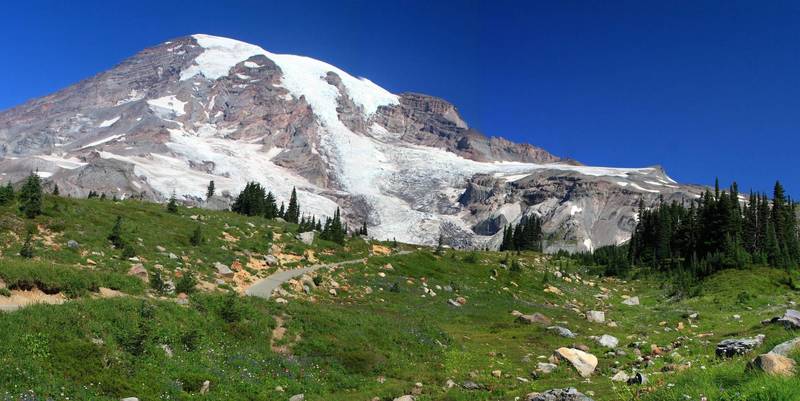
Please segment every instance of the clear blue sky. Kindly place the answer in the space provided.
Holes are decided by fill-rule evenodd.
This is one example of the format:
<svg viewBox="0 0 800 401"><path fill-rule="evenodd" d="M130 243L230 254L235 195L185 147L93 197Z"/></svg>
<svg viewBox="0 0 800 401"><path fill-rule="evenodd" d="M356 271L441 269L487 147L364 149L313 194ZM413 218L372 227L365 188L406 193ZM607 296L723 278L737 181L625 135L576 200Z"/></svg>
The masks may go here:
<svg viewBox="0 0 800 401"><path fill-rule="evenodd" d="M775 179L781 179L795 197L800 198L800 170L796 156L800 150L800 2L608 1L310 1L138 1L132 2L95 1L9 2L4 5L0 36L0 110L49 93L108 68L145 47L187 34L204 33L227 36L254 43L274 52L300 54L327 61L355 75L364 76L393 92L416 91L443 97L456 104L469 124L485 133L539 145L558 155L571 157L588 164L634 167L661 164L675 180L709 185L717 175L724 184L736 178L742 188L770 191Z"/></svg>

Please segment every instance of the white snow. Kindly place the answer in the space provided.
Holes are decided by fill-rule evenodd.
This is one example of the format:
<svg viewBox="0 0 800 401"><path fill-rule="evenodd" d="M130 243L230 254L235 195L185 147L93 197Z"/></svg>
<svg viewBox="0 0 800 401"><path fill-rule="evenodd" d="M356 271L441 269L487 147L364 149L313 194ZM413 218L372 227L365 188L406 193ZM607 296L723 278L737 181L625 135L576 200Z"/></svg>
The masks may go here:
<svg viewBox="0 0 800 401"><path fill-rule="evenodd" d="M160 98L148 100L147 102L153 112L161 118L167 118L185 115L185 108L186 102L179 100L173 95L169 95Z"/></svg>
<svg viewBox="0 0 800 401"><path fill-rule="evenodd" d="M631 183L630 185L634 188L639 190L641 191L653 193L659 193L661 192L657 190L647 189L642 187L635 183Z"/></svg>
<svg viewBox="0 0 800 401"><path fill-rule="evenodd" d="M121 117L122 116L118 116L112 119L103 121L98 127L100 128L104 128L109 127L115 124Z"/></svg>
<svg viewBox="0 0 800 401"><path fill-rule="evenodd" d="M583 244L586 249L587 250L591 252L593 251L593 243L591 239L590 238L586 238L583 242Z"/></svg>
<svg viewBox="0 0 800 401"><path fill-rule="evenodd" d="M570 211L570 215L573 216L577 213L579 213L583 211L583 209L575 205L572 205Z"/></svg>
<svg viewBox="0 0 800 401"><path fill-rule="evenodd" d="M125 136L124 134L116 134L118 135L113 135L82 146L82 147L78 149L81 150L100 145L107 142L112 141Z"/></svg>
<svg viewBox="0 0 800 401"><path fill-rule="evenodd" d="M250 61L245 61L243 64L245 67L253 69L261 68L262 66L254 62Z"/></svg>
<svg viewBox="0 0 800 401"><path fill-rule="evenodd" d="M52 176L53 174L52 172L38 171L35 172L39 177L44 178L48 178Z"/></svg>
<svg viewBox="0 0 800 401"><path fill-rule="evenodd" d="M144 92L140 92L134 89L132 89L129 93L128 97L117 102L116 105L117 106L137 101L144 99L145 95L145 93Z"/></svg>
<svg viewBox="0 0 800 401"><path fill-rule="evenodd" d="M324 80L328 72L334 72L340 77L349 95L357 105L361 106L367 116L373 114L380 105L399 104L398 97L364 78L356 78L332 65L311 58L292 55L273 54L257 46L231 39L206 35L198 34L192 36L204 50L195 60L195 64L181 72L180 80L187 80L199 74L210 80L214 80L227 75L235 65L257 55L262 55L270 59L278 65L283 73L282 86L289 90L296 97L305 96L315 113L328 123L339 118L336 109L339 90Z"/></svg>
<svg viewBox="0 0 800 401"><path fill-rule="evenodd" d="M242 74L236 74L237 77L242 80L247 80L251 78L252 77Z"/></svg>
<svg viewBox="0 0 800 401"><path fill-rule="evenodd" d="M40 155L35 157L39 158L39 159L55 163L59 168L68 169L75 169L86 165L88 163L82 162L76 158L65 158L57 156L51 155Z"/></svg>

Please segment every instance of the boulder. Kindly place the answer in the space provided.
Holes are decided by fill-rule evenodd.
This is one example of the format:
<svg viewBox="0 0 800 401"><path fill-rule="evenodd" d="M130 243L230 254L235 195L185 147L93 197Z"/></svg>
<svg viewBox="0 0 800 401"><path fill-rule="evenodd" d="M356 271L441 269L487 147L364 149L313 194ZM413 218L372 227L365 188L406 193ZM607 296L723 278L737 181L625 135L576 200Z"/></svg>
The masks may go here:
<svg viewBox="0 0 800 401"><path fill-rule="evenodd" d="M136 397L128 397L120 399L120 401L138 401L140 400Z"/></svg>
<svg viewBox="0 0 800 401"><path fill-rule="evenodd" d="M605 321L605 316L603 311L590 311L586 312L586 317L589 322L602 323L606 322Z"/></svg>
<svg viewBox="0 0 800 401"><path fill-rule="evenodd" d="M728 339L724 340L717 344L715 353L719 357L732 357L736 355L743 355L750 352L754 349L762 344L765 337L764 335L758 335L758 336L751 338Z"/></svg>
<svg viewBox="0 0 800 401"><path fill-rule="evenodd" d="M540 393L533 393L526 395L525 400L528 401L593 401L593 399L581 393L574 388L567 388L565 389L553 389Z"/></svg>
<svg viewBox="0 0 800 401"><path fill-rule="evenodd" d="M598 359L593 355L577 349L563 347L556 350L554 354L557 358L566 360L571 363L582 377L590 377L594 371L598 363Z"/></svg>
<svg viewBox="0 0 800 401"><path fill-rule="evenodd" d="M473 390L471 391L478 390L482 390L486 388L484 385L473 382L468 380L469 381L464 381L462 384L462 388L466 389L467 390Z"/></svg>
<svg viewBox="0 0 800 401"><path fill-rule="evenodd" d="M211 381L207 380L205 381L204 381L200 390L200 394L206 394L209 392L210 388L210 382Z"/></svg>
<svg viewBox="0 0 800 401"><path fill-rule="evenodd" d="M215 262L214 264L214 268L216 269L218 274L222 276L227 278L231 278L235 275L234 271L230 269L227 265L224 264L219 262Z"/></svg>
<svg viewBox="0 0 800 401"><path fill-rule="evenodd" d="M74 240L69 240L67 243L67 247L71 249L78 249L80 246L78 242Z"/></svg>
<svg viewBox="0 0 800 401"><path fill-rule="evenodd" d="M536 313L525 315L521 315L516 318L517 322L525 324L541 324L546 325L551 323L550 319L541 313L535 312Z"/></svg>
<svg viewBox="0 0 800 401"><path fill-rule="evenodd" d="M799 348L800 348L800 337L784 342L775 346L770 352L783 356L788 357L790 353Z"/></svg>
<svg viewBox="0 0 800 401"><path fill-rule="evenodd" d="M796 329L800 328L800 311L795 310L791 309L787 309L783 317L779 318L777 322L784 325L787 329Z"/></svg>
<svg viewBox="0 0 800 401"><path fill-rule="evenodd" d="M396 398L395 397L393 401L414 401L415 399L415 397L411 395L405 395L401 396Z"/></svg>
<svg viewBox="0 0 800 401"><path fill-rule="evenodd" d="M622 304L631 306L635 306L640 304L640 302L638 296L634 296L626 299L623 302L622 300Z"/></svg>
<svg viewBox="0 0 800 401"><path fill-rule="evenodd" d="M272 266L277 265L279 261L278 258L272 255L267 255L264 257L264 261L265 261L267 265Z"/></svg>
<svg viewBox="0 0 800 401"><path fill-rule="evenodd" d="M311 245L313 243L315 235L314 231L307 231L309 232L305 232L298 234L298 239L307 245Z"/></svg>
<svg viewBox="0 0 800 401"><path fill-rule="evenodd" d="M600 345L607 348L615 348L619 345L619 341L616 337L609 335L605 334L601 336L597 339L597 340Z"/></svg>
<svg viewBox="0 0 800 401"><path fill-rule="evenodd" d="M642 385L647 383L647 376L639 372L635 374L627 380L627 384L630 385Z"/></svg>
<svg viewBox="0 0 800 401"><path fill-rule="evenodd" d="M548 330L556 332L559 336L567 338L575 338L576 336L577 335L570 330L566 328L559 326L552 326L547 328Z"/></svg>
<svg viewBox="0 0 800 401"><path fill-rule="evenodd" d="M613 377L612 375L611 381L618 382L622 382L627 383L627 382L630 378L630 376L624 371L618 371Z"/></svg>
<svg viewBox="0 0 800 401"><path fill-rule="evenodd" d="M127 273L128 275L136 277L145 282L149 282L149 275L147 271L142 264L138 263L131 266Z"/></svg>
<svg viewBox="0 0 800 401"><path fill-rule="evenodd" d="M795 366L796 364L794 360L785 356L770 352L768 353L757 356L748 366L750 368L756 368L761 370L770 375L789 377L794 376L795 372Z"/></svg>
<svg viewBox="0 0 800 401"><path fill-rule="evenodd" d="M289 398L289 401L304 401L304 394L296 394Z"/></svg>
<svg viewBox="0 0 800 401"><path fill-rule="evenodd" d="M550 363L539 362L537 366L537 370L543 373L547 374L553 372L557 367L557 365Z"/></svg>

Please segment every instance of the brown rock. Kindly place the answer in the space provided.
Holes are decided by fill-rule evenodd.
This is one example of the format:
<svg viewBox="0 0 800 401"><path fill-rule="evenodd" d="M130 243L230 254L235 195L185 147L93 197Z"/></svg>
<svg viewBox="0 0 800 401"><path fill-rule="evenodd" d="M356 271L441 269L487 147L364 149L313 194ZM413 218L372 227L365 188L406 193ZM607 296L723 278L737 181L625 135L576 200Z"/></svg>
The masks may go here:
<svg viewBox="0 0 800 401"><path fill-rule="evenodd" d="M749 364L749 367L759 369L770 375L790 377L795 375L795 366L796 364L794 360L778 354L769 352L771 353L759 355Z"/></svg>

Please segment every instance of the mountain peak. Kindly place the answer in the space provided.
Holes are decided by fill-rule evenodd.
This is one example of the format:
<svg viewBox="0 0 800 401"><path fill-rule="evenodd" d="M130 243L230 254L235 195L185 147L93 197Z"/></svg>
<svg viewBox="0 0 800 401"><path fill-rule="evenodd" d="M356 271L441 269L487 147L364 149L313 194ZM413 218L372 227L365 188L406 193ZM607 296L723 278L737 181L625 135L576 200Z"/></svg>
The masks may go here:
<svg viewBox="0 0 800 401"><path fill-rule="evenodd" d="M412 93L396 95L364 78L358 78L330 64L309 57L271 53L255 45L221 36L194 34L143 51L111 69L56 93L0 114L0 175L17 182L33 171L39 171L49 185L57 184L64 195L84 196L90 191L123 197L132 196L163 200L174 192L182 200L208 207L225 208L248 181L259 181L280 200L287 200L294 187L305 213L328 217L340 206L347 221L358 226L366 220L374 237L417 243L434 243L442 233L453 246L495 246L503 224L513 223L530 214L548 215L548 230L559 235L549 248L599 246L626 240L634 223L632 215L639 198L677 200L693 193L661 176L661 170L581 166L553 155L543 149L483 135L470 128L451 103L435 97ZM213 180L221 195L205 201L206 185Z"/></svg>

